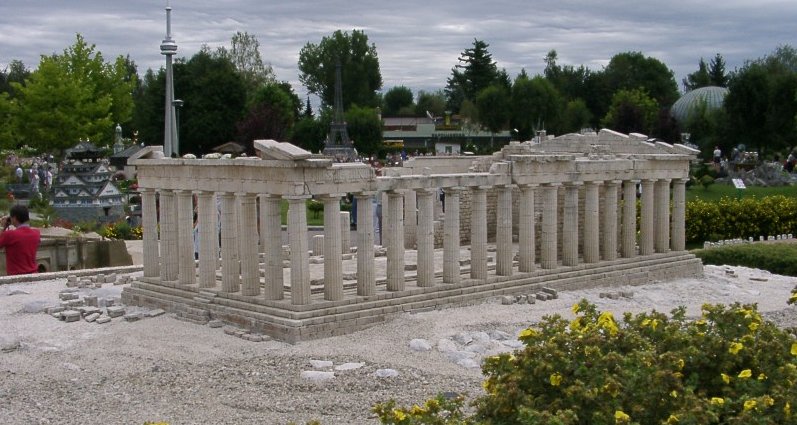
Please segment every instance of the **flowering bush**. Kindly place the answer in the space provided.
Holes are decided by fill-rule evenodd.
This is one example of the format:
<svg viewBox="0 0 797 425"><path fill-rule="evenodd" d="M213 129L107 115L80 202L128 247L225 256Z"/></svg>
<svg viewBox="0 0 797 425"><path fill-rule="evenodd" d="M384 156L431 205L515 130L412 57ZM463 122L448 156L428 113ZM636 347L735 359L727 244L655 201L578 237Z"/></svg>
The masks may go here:
<svg viewBox="0 0 797 425"><path fill-rule="evenodd" d="M132 227L125 221L119 221L121 222L112 223L101 228L99 233L104 237L111 239L136 240L142 239L142 229L140 226L136 227Z"/></svg>
<svg viewBox="0 0 797 425"><path fill-rule="evenodd" d="M599 312L594 305L583 300L572 307L577 317L570 322L558 315L545 317L539 325L522 331L519 337L526 347L513 353L489 357L483 366L485 395L474 401L475 415L462 419L461 405L451 405L445 415L431 415L427 408L397 408L391 404L377 406L377 413L384 424L593 424L785 424L797 421L791 410L797 403L797 342L793 336L762 319L755 306L735 304L731 306L704 305L699 320L686 320L684 308L673 310L670 317L658 312L625 315L618 321L611 312Z"/></svg>
<svg viewBox="0 0 797 425"><path fill-rule="evenodd" d="M697 199L686 203L686 238L688 242L700 242L712 240L755 237L792 233L797 233L797 199L780 195L761 198L752 197L740 199L724 197L717 202L709 202Z"/></svg>

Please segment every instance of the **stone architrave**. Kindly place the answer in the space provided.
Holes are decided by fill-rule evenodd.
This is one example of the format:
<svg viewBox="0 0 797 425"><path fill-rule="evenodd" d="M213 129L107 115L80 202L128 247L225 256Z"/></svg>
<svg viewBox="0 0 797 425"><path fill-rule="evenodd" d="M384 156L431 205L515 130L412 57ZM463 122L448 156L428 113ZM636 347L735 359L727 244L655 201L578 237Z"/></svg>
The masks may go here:
<svg viewBox="0 0 797 425"><path fill-rule="evenodd" d="M417 245L417 260L418 264L417 277L418 286L423 287L429 287L434 286L434 201L435 190L431 189L419 189L416 194L418 210Z"/></svg>
<svg viewBox="0 0 797 425"><path fill-rule="evenodd" d="M403 291L405 288L404 273L404 233L403 224L404 220L403 207L403 194L396 192L387 192L387 230L386 234L387 238L387 291Z"/></svg>
<svg viewBox="0 0 797 425"><path fill-rule="evenodd" d="M290 242L291 296L291 302L295 305L304 305L310 303L310 284L307 229L306 206L306 201L310 196L293 196L291 197L285 197L288 201L289 205L288 220L288 230Z"/></svg>
<svg viewBox="0 0 797 425"><path fill-rule="evenodd" d="M179 243L178 260L178 279L181 284L190 285L196 283L196 273L194 256L193 231L193 195L191 191L187 191L181 190L176 192L178 224L177 225Z"/></svg>
<svg viewBox="0 0 797 425"><path fill-rule="evenodd" d="M622 226L622 240L621 253L624 258L633 258L636 254L636 229L637 225L636 221L636 180L625 180L623 183L623 203Z"/></svg>
<svg viewBox="0 0 797 425"><path fill-rule="evenodd" d="M374 250L373 199L376 192L364 192L355 194L356 201L358 206L357 211L357 296L371 296L375 294L375 277Z"/></svg>
<svg viewBox="0 0 797 425"><path fill-rule="evenodd" d="M472 187L471 206L471 278L483 280L487 278L487 212L486 187Z"/></svg>
<svg viewBox="0 0 797 425"><path fill-rule="evenodd" d="M532 272L534 268L536 254L535 249L536 238L535 237L535 204L534 200L535 192L535 185L522 185L520 189L519 218L519 272Z"/></svg>
<svg viewBox="0 0 797 425"><path fill-rule="evenodd" d="M159 276L160 270L159 262L160 254L158 236L158 216L156 204L156 194L155 190L149 189L141 189L143 230L143 252L144 277L155 277Z"/></svg>
<svg viewBox="0 0 797 425"><path fill-rule="evenodd" d="M444 248L443 271L443 283L458 283L460 279L460 192L462 188L454 187L446 188L446 206L444 228Z"/></svg>
<svg viewBox="0 0 797 425"><path fill-rule="evenodd" d="M496 209L496 274L500 276L511 276L513 271L512 218L512 186L499 186L497 189L498 195Z"/></svg>
<svg viewBox="0 0 797 425"><path fill-rule="evenodd" d="M265 195L260 195L261 233L261 243L265 252L265 297L269 300L280 300L284 298L284 284L282 254L280 204L280 197Z"/></svg>
<svg viewBox="0 0 797 425"><path fill-rule="evenodd" d="M222 291L227 292L236 292L240 290L240 265L238 261L238 256L239 242L237 238L237 225L236 202L234 194L229 192L223 192L218 195L221 200L221 252L222 274Z"/></svg>
<svg viewBox="0 0 797 425"><path fill-rule="evenodd" d="M583 257L585 263L594 263L599 261L600 257L600 252L599 235L600 231L599 222L599 190L601 182L599 181L585 182L584 218L583 243Z"/></svg>
<svg viewBox="0 0 797 425"><path fill-rule="evenodd" d="M324 299L330 301L335 301L343 298L342 270L341 245L341 228L340 199L343 195L332 194L323 197L324 209Z"/></svg>
<svg viewBox="0 0 797 425"><path fill-rule="evenodd" d="M654 253L654 246L655 228L654 224L655 206L654 180L648 179L641 180L641 212L640 235L640 255L650 255Z"/></svg>
<svg viewBox="0 0 797 425"><path fill-rule="evenodd" d="M655 186L656 229L655 236L655 251L658 253L668 252L670 245L670 179L661 179L656 181Z"/></svg>
<svg viewBox="0 0 797 425"><path fill-rule="evenodd" d="M543 208L541 230L541 267L544 269L552 269L558 266L557 254L558 246L558 235L557 231L558 225L558 184L546 184L542 186L543 198Z"/></svg>
<svg viewBox="0 0 797 425"><path fill-rule="evenodd" d="M239 238L240 242L240 253L239 257L241 274L241 294L247 296L256 296L260 294L260 286L258 252L257 213L257 203L255 194L246 193L236 194L239 200L240 212L239 216L240 220Z"/></svg>

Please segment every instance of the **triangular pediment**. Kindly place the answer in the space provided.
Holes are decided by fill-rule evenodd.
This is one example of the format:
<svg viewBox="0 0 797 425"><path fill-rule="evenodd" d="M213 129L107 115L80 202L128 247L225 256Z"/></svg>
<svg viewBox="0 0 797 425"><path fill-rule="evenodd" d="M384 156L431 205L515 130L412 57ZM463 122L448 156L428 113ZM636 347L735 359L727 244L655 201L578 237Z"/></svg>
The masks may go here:
<svg viewBox="0 0 797 425"><path fill-rule="evenodd" d="M97 197L117 196L121 194L121 192L113 183L109 181L97 193Z"/></svg>
<svg viewBox="0 0 797 425"><path fill-rule="evenodd" d="M573 133L547 139L535 144L530 145L532 151L548 153L566 153L587 155L594 154L640 154L644 155L655 154L675 154L698 155L699 151L678 144L672 145L657 139L651 138L646 135L637 133L625 134L607 129L603 129L596 133L592 132L583 134Z"/></svg>
<svg viewBox="0 0 797 425"><path fill-rule="evenodd" d="M64 180L60 185L65 186L85 186L85 182L83 180L76 176L70 176Z"/></svg>

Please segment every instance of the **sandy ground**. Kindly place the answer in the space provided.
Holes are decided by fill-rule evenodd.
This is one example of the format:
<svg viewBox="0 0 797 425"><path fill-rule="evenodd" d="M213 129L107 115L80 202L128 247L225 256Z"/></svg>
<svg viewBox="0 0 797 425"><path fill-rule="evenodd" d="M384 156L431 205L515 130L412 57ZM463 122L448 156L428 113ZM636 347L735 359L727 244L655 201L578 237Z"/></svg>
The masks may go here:
<svg viewBox="0 0 797 425"><path fill-rule="evenodd" d="M443 391L480 395L481 372L476 366L484 356L517 347L517 332L548 314L570 315L569 306L585 297L602 309L615 312L656 310L667 312L682 304L695 316L703 303L757 303L760 310L783 326L797 326L797 307L785 305L796 279L747 268L706 266L704 279L686 279L635 286L560 292L560 299L534 304L502 305L497 298L475 306L399 316L390 322L354 334L291 345L274 341L255 343L224 334L223 329L186 323L165 315L131 323L117 318L104 325L82 321L67 324L39 311L45 306L58 304L58 292L66 287L64 279L0 286L0 424L75 424L80 423L141 424L147 421L166 421L172 424L282 424L317 419L326 424L378 424L370 409L373 404L393 398L404 404L420 402ZM599 298L599 292L633 291L634 297L615 300ZM119 296L122 286L104 287L94 294L104 297ZM432 349L418 352L410 347L412 339L424 339ZM321 380L302 377L312 371L322 371ZM332 366L313 364L314 359L331 362ZM735 278L725 270L735 271Z"/></svg>

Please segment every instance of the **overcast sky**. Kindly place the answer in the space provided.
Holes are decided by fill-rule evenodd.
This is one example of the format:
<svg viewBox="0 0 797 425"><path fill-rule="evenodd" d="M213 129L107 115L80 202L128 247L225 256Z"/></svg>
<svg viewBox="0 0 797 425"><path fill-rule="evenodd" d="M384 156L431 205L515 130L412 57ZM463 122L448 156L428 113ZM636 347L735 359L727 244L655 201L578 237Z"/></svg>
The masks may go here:
<svg viewBox="0 0 797 425"><path fill-rule="evenodd" d="M173 37L178 45L178 57L190 58L204 43L212 47L228 44L234 32L245 31L258 37L264 61L272 65L278 79L290 81L302 98L307 90L298 82L298 51L308 42L316 43L336 30L363 30L377 49L385 90L401 84L416 91L443 89L460 53L478 39L487 42L494 59L513 79L523 67L532 75L542 72L547 51L557 49L560 64L583 65L599 71L615 53L637 51L660 60L673 70L680 89L683 76L697 69L699 58L712 59L717 52L723 55L730 70L773 51L779 45L788 44L797 47L797 1L793 0L610 0L459 1L445 0L366 1L358 0L280 1L250 0L171 0ZM40 54L60 53L75 42L75 33L80 34L109 60L128 53L143 74L147 68L159 68L165 62L158 49L165 34L165 0L110 1L106 0L3 0L0 4L0 69L14 59L21 59L29 69L37 68Z"/></svg>

